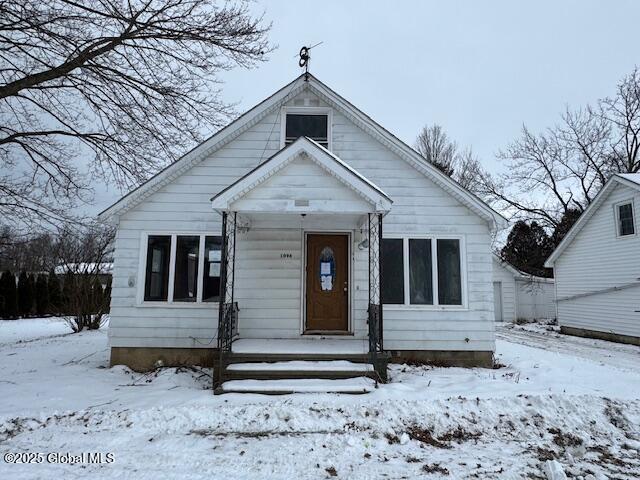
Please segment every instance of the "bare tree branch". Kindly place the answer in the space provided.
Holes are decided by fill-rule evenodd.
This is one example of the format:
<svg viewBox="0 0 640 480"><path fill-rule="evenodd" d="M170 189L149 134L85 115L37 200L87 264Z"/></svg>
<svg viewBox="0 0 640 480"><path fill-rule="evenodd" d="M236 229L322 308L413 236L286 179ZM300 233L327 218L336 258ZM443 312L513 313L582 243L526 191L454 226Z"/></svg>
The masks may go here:
<svg viewBox="0 0 640 480"><path fill-rule="evenodd" d="M19 2L0 0L0 190L3 194L0 204L0 218L14 228L25 227L29 222L54 223L66 219L73 206L91 198L91 178L113 183L123 189L135 186L228 121L233 114L233 107L221 100L219 72L236 66L251 67L272 49L265 38L269 28L260 17L251 16L246 1L186 0L48 0L23 0Z"/></svg>

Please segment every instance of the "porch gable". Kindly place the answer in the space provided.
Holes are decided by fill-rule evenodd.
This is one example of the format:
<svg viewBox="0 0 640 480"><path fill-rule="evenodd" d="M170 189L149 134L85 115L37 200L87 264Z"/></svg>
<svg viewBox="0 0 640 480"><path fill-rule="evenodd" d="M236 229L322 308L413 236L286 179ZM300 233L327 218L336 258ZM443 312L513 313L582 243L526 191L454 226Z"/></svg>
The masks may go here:
<svg viewBox="0 0 640 480"><path fill-rule="evenodd" d="M306 137L300 137L212 198L212 208L218 211L281 213L385 213L390 210L392 201L382 190L325 148Z"/></svg>

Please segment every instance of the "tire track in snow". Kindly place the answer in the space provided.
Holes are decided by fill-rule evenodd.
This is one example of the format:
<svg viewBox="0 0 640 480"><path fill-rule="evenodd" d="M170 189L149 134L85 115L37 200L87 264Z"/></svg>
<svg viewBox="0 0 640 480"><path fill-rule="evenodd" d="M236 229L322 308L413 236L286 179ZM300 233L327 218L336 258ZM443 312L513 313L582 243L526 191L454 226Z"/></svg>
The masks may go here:
<svg viewBox="0 0 640 480"><path fill-rule="evenodd" d="M496 338L508 342L559 353L572 355L592 361L618 368L636 370L640 369L640 347L638 347L599 340L574 337L553 332L543 333L533 332L528 330L504 327L496 327Z"/></svg>

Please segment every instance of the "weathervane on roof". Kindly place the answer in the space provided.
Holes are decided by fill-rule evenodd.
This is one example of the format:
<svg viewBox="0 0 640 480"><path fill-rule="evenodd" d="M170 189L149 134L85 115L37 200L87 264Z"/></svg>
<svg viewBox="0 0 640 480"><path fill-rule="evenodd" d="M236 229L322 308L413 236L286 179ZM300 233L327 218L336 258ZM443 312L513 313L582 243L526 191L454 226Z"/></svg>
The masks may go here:
<svg viewBox="0 0 640 480"><path fill-rule="evenodd" d="M299 66L305 69L305 81L308 81L309 73L309 66L310 58L309 51L313 48L323 43L324 42L320 42L310 47L303 46L300 50L299 55Z"/></svg>

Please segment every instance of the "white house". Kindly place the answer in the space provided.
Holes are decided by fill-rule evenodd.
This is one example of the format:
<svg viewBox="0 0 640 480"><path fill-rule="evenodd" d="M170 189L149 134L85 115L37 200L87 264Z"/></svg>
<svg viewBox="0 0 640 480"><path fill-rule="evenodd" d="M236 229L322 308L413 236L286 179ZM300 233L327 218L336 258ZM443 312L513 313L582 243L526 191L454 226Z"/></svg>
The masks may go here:
<svg viewBox="0 0 640 480"><path fill-rule="evenodd" d="M558 321L562 331L569 334L599 338L640 345L640 242L638 212L640 205L640 173L634 174L616 174L610 179L549 258L545 265L554 268L557 293Z"/></svg>
<svg viewBox="0 0 640 480"><path fill-rule="evenodd" d="M520 271L507 262L494 255L493 264L494 315L497 322L531 321L541 319L551 319L556 318L555 288L553 279L530 275Z"/></svg>
<svg viewBox="0 0 640 480"><path fill-rule="evenodd" d="M246 373L237 361L309 359L371 361L381 379L386 375L386 359L414 359L460 365L491 365L494 346L491 234L506 221L482 201L425 161L420 155L312 75L301 75L99 215L117 225L109 338L112 364L127 364L139 370L151 368L158 359L166 365L220 363L217 381L259 375ZM322 364L335 373L338 364Z"/></svg>

